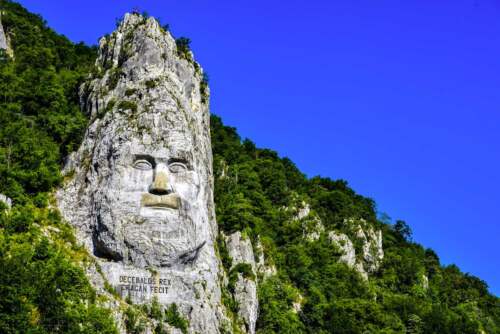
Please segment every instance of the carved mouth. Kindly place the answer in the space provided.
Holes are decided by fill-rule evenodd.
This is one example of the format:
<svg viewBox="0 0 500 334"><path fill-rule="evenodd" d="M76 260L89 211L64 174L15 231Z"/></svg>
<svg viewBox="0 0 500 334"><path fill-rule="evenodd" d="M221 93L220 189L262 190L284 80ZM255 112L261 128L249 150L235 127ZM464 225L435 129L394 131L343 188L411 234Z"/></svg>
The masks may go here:
<svg viewBox="0 0 500 334"><path fill-rule="evenodd" d="M175 194L163 195L155 195L146 193L142 195L141 202L141 206L159 209L169 208L174 209L178 209L180 206L180 200L179 196Z"/></svg>

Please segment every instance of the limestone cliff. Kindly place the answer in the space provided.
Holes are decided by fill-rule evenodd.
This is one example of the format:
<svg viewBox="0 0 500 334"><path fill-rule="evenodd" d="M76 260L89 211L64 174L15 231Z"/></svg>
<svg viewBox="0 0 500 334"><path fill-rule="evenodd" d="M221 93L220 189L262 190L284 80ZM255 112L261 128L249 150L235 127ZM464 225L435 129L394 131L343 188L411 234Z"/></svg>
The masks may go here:
<svg viewBox="0 0 500 334"><path fill-rule="evenodd" d="M79 150L68 159L64 172L69 180L57 194L59 207L64 216L76 229L78 237L97 262L96 268L88 270L92 281L102 294L111 286L123 300L142 305L158 301L163 309L175 304L182 316L188 320L190 333L218 333L226 325L219 281L220 262L214 248L217 231L214 212L213 193L212 158L209 127L208 88L203 80L203 73L190 51L178 48L175 39L152 18L145 18L137 14L126 14L116 31L100 40L99 54L93 76L81 89L81 103L91 120Z"/></svg>
<svg viewBox="0 0 500 334"><path fill-rule="evenodd" d="M11 208L12 202L10 198L2 194L0 194L0 202L4 204L7 208Z"/></svg>
<svg viewBox="0 0 500 334"><path fill-rule="evenodd" d="M363 219L356 219L352 218L343 220L342 231L333 230L327 231L327 235L332 244L339 249L340 253L339 261L344 263L358 272L363 278L367 280L370 273L376 272L379 268L384 257L382 234L382 230L376 230ZM292 208L295 213L294 219L302 221L302 226L305 240L314 241L319 239L321 234L325 232L325 228L321 220L317 214L312 211L308 203L303 202L297 207ZM357 252L355 245L359 245Z"/></svg>
<svg viewBox="0 0 500 334"><path fill-rule="evenodd" d="M1 20L1 12L0 15L0 49L4 50L8 50L8 45L7 40L3 27Z"/></svg>
<svg viewBox="0 0 500 334"><path fill-rule="evenodd" d="M235 276L234 289L234 298L238 305L238 315L242 322L240 329L244 332L254 334L258 313L257 282L256 276L257 272L257 266L254 255L252 244L248 237L244 237L239 231L225 237L225 240L229 254L232 260L231 270ZM247 274L236 271L238 266L243 264L248 265L251 272Z"/></svg>
<svg viewBox="0 0 500 334"><path fill-rule="evenodd" d="M349 235L335 231L329 231L328 236L334 246L339 248L341 255L339 260L359 272L364 279L368 279L368 275L377 271L381 264L384 257L382 234L380 230L377 231L363 219L346 219L344 222L345 229L350 232ZM356 253L355 244L361 245Z"/></svg>

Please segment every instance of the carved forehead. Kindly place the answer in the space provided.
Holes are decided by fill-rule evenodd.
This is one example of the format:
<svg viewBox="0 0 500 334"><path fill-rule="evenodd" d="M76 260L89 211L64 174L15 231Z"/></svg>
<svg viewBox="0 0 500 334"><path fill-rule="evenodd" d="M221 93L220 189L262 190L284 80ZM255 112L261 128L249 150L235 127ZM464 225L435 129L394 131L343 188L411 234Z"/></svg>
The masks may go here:
<svg viewBox="0 0 500 334"><path fill-rule="evenodd" d="M183 146L187 150L191 149L195 143L196 128L201 127L200 120L187 113L182 105L172 102L172 98L167 94L163 99L153 101L150 105L148 110L140 115L139 118L142 129L141 136L148 137L152 145L162 145L168 147L179 147Z"/></svg>
<svg viewBox="0 0 500 334"><path fill-rule="evenodd" d="M170 133L170 135L165 137L153 137L149 135L137 136L130 138L125 141L123 141L118 153L121 154L138 156L143 155L148 155L157 158L176 158L188 160L194 159L195 151L192 141L189 137L183 134L175 134Z"/></svg>

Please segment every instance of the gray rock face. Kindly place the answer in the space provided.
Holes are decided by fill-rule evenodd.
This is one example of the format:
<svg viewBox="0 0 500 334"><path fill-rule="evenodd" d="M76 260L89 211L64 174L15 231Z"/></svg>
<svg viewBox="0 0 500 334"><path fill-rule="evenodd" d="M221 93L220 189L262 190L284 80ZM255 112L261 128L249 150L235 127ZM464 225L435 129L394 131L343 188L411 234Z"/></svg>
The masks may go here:
<svg viewBox="0 0 500 334"><path fill-rule="evenodd" d="M377 271L383 259L384 255L382 241L382 230L375 231L372 227L368 227L365 232L361 227L359 227L357 235L361 240L363 244L363 254L364 266L368 273L371 273Z"/></svg>
<svg viewBox="0 0 500 334"><path fill-rule="evenodd" d="M258 275L261 277L262 281L266 280L268 278L277 274L277 270L275 266L276 265L266 263L266 260L264 254L264 248L259 238L257 241L255 248L255 252L257 255L256 270Z"/></svg>
<svg viewBox="0 0 500 334"><path fill-rule="evenodd" d="M255 265L256 267L252 244L249 238L244 238L239 231L225 237L226 244L229 254L232 259L232 264L233 266L240 263L247 263L251 265L253 270L255 271Z"/></svg>
<svg viewBox="0 0 500 334"><path fill-rule="evenodd" d="M304 202L301 202L302 206L299 208L295 217L295 219L299 220L304 218L308 216L311 212L310 206L308 203Z"/></svg>
<svg viewBox="0 0 500 334"><path fill-rule="evenodd" d="M323 225L321 220L317 214L312 212L309 204L303 201L302 200L299 207L295 209L296 213L293 219L302 221L303 235L306 240L310 241L314 241L319 239L321 234L325 231L324 225Z"/></svg>
<svg viewBox="0 0 500 334"><path fill-rule="evenodd" d="M139 15L126 14L118 29L109 37L101 39L95 76L80 88L82 108L90 115L91 121L79 150L68 159L64 172L74 174L73 178L57 193L58 205L66 220L75 226L80 240L97 259L107 281L124 297L129 296L134 303L150 303L155 297L164 307L174 302L189 321L190 332L207 333L218 333L224 317L220 300L221 296L218 275L220 263L215 253L214 244L217 233L214 211L212 166L207 89L202 89L202 70L192 59L192 54L182 56L178 52L175 41L169 33L162 30L153 18L146 19Z"/></svg>
<svg viewBox="0 0 500 334"><path fill-rule="evenodd" d="M292 303L292 311L295 313L297 313L301 312L303 304L304 299L302 295L300 293L297 295L297 299Z"/></svg>
<svg viewBox="0 0 500 334"><path fill-rule="evenodd" d="M342 254L340 258L340 261L346 264L351 267L354 267L356 263L356 256L354 247L352 242L347 235L333 231L328 234L330 241L334 244L341 250Z"/></svg>
<svg viewBox="0 0 500 334"><path fill-rule="evenodd" d="M2 194L0 194L0 202L4 203L7 207L9 209L11 208L12 202L10 198Z"/></svg>
<svg viewBox="0 0 500 334"><path fill-rule="evenodd" d="M328 238L341 252L339 260L357 271L364 279L368 279L368 274L377 271L383 259L384 255L382 241L382 232L373 230L375 229L363 219L345 219L343 223L347 234L336 231L327 231ZM318 240L323 233L325 233L325 228L320 218L310 207L308 203L303 201L291 209L296 211L293 219L302 221L303 236L306 241L312 242ZM362 246L357 255L353 240L359 241Z"/></svg>
<svg viewBox="0 0 500 334"><path fill-rule="evenodd" d="M234 296L238 304L238 315L244 322L244 327L241 328L244 332L254 334L255 332L255 327L258 315L258 306L257 287L256 280L247 278L240 273L236 282ZM226 244L229 254L232 259L232 268L241 263L245 263L250 265L255 276L257 267L251 242L249 238L243 238L240 232L236 232L225 238Z"/></svg>
<svg viewBox="0 0 500 334"><path fill-rule="evenodd" d="M4 32L3 26L1 22L1 13L0 15L0 49L6 50L8 49L8 45L6 36Z"/></svg>
<svg viewBox="0 0 500 334"><path fill-rule="evenodd" d="M367 226L366 221L350 219L343 222L353 229L353 235L350 239L346 234L334 231L330 231L328 235L329 239L335 246L339 248L342 253L339 260L359 272L364 279L368 279L368 274L375 272L378 270L384 257L382 241L382 234L381 230L375 231L371 226ZM356 256L356 252L351 238L357 238L361 243L362 247L360 256Z"/></svg>
<svg viewBox="0 0 500 334"><path fill-rule="evenodd" d="M421 285L424 290L428 290L429 288L429 280L427 275L423 274L421 276Z"/></svg>

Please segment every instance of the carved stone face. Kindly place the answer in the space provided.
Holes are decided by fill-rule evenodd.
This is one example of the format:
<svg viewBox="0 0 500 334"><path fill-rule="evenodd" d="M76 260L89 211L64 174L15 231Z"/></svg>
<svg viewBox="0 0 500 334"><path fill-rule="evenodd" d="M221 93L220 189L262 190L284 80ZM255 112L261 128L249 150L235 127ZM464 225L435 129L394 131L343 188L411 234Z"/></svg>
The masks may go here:
<svg viewBox="0 0 500 334"><path fill-rule="evenodd" d="M186 264L194 258L205 242L203 230L208 228L205 193L203 187L207 187L207 182L200 182L204 178L200 170L200 164L195 155L196 151L189 133L177 128L156 140L150 136L114 139L112 146L105 146L100 154L102 160L106 157L107 172L103 173L100 184L101 190L94 202L96 213L96 227L93 238L95 254L102 257L127 262L139 267L156 266L160 267ZM100 173L98 165L95 172Z"/></svg>
<svg viewBox="0 0 500 334"><path fill-rule="evenodd" d="M164 307L176 302L180 311L189 321L189 333L217 333L225 320L220 302L219 265L214 246L217 234L213 198L213 180L208 101L209 90L202 81L202 69L190 59L179 56L175 39L152 18L145 20L141 15L128 14L116 32L101 40L99 54L96 63L99 75L93 76L81 87L80 102L90 121L79 149L69 157L63 172L69 177L57 195L58 205L64 218L74 226L79 240L97 259L99 274L89 270L93 283L99 290L104 288L102 277L124 298L128 295L135 304L157 301Z"/></svg>

